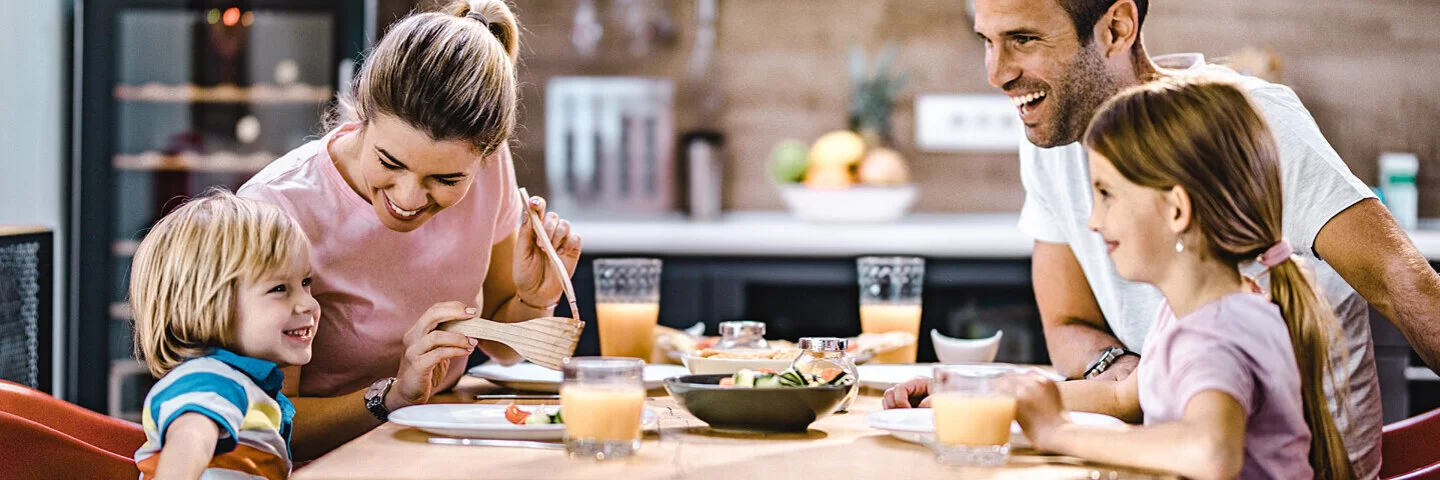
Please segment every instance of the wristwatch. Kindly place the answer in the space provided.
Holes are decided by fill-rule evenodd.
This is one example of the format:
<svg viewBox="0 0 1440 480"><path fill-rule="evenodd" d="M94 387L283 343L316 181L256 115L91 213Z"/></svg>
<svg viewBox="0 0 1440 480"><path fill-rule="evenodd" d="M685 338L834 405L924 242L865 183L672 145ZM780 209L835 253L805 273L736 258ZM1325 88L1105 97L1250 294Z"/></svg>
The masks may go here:
<svg viewBox="0 0 1440 480"><path fill-rule="evenodd" d="M1088 365L1083 375L1084 378L1092 378L1104 372L1119 359L1125 355L1134 355L1138 357L1140 355L1123 348L1113 346L1106 349L1093 361Z"/></svg>
<svg viewBox="0 0 1440 480"><path fill-rule="evenodd" d="M369 412L382 422L387 422L390 411L385 404L385 398L396 380L395 376L383 379L377 381L368 387L364 395L365 406Z"/></svg>

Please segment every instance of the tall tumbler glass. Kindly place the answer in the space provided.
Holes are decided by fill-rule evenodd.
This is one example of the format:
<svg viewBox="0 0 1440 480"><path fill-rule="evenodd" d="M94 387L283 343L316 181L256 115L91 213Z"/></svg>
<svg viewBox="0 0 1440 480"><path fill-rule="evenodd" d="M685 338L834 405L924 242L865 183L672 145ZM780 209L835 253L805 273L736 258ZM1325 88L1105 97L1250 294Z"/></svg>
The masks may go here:
<svg viewBox="0 0 1440 480"><path fill-rule="evenodd" d="M910 334L915 341L902 348L877 355L871 362L876 363L915 363L920 328L922 291L925 266L924 259L917 257L862 257L857 260L859 278L861 331L867 333L904 332Z"/></svg>
<svg viewBox="0 0 1440 480"><path fill-rule="evenodd" d="M598 259L593 262L596 290L596 317L602 355L631 357L649 361L653 348L654 329L658 321L660 284L662 263L659 259L624 258L620 259Z"/></svg>

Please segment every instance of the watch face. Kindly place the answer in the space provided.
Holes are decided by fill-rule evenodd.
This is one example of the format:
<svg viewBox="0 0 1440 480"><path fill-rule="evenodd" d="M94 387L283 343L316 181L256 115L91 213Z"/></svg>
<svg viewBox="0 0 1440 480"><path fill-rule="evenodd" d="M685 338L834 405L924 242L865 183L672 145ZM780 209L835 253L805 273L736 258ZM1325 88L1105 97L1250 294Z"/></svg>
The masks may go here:
<svg viewBox="0 0 1440 480"><path fill-rule="evenodd" d="M383 379L371 385L366 391L365 398L370 399L380 396L388 385L390 379Z"/></svg>

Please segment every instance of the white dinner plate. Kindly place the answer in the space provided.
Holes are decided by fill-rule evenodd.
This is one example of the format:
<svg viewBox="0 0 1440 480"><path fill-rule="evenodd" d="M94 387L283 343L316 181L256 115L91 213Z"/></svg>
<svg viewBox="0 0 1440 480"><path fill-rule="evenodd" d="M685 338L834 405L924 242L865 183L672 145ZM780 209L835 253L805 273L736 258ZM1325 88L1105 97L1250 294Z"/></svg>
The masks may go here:
<svg viewBox="0 0 1440 480"><path fill-rule="evenodd" d="M390 422L403 426L415 428L438 435L473 438L550 441L564 439L564 424L530 425L515 425L506 420L504 413L508 405L488 404L429 404L404 407L389 414ZM658 415L647 407L642 413L642 426L652 427L658 422ZM531 411L541 408L556 409L557 405L521 405L522 410Z"/></svg>
<svg viewBox="0 0 1440 480"><path fill-rule="evenodd" d="M858 366L858 374L861 385L868 388L883 390L917 377L932 377L935 364L869 364ZM952 365L972 368L978 371L1000 371L1021 369L1025 368L1014 364L998 363L967 363ZM1063 377L1042 371L1054 381L1064 381Z"/></svg>
<svg viewBox="0 0 1440 480"><path fill-rule="evenodd" d="M506 388L524 391L557 393L563 376L560 371L553 370L528 362L522 362L511 366L504 366L494 363L488 363L476 366L469 370L467 374L490 381ZM650 365L644 365L643 380L647 389L663 388L663 381L672 377L689 375L689 371L684 366L663 364Z"/></svg>
<svg viewBox="0 0 1440 480"><path fill-rule="evenodd" d="M886 431L897 439L929 446L934 438L934 422L931 408L912 408L910 409L891 409L874 412L866 416L866 422L870 427ZM1118 425L1123 423L1120 419L1103 414L1084 412L1070 412L1071 422L1082 425ZM1030 447L1029 439L1024 436L1021 428L1017 422L1011 422L1011 447L1026 448Z"/></svg>

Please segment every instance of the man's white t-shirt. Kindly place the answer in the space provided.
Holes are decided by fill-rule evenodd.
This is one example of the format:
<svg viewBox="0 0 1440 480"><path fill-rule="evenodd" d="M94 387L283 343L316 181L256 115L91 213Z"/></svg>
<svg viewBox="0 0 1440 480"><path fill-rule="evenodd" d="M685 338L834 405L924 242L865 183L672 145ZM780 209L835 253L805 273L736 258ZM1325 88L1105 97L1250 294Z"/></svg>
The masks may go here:
<svg viewBox="0 0 1440 480"><path fill-rule="evenodd" d="M1375 197L1369 188L1354 176L1321 134L1316 123L1290 88L1202 62L1176 74L1232 75L1260 109L1279 145L1283 188L1283 233L1312 267L1342 326L1344 340L1331 349L1338 377L1349 372L1349 417L1337 416L1359 478L1374 478L1379 472L1379 440L1383 420L1368 319L1368 304L1330 266L1315 256L1314 241L1321 228L1336 215L1363 199ZM1118 275L1100 235L1088 229L1092 198L1086 150L1078 142L1045 150L1023 141L1020 150L1021 179L1026 193L1018 227L1038 241L1068 244L1077 258L1111 330L1129 351L1141 351L1164 297L1151 285L1127 281ZM1332 412L1337 411L1332 394Z"/></svg>

